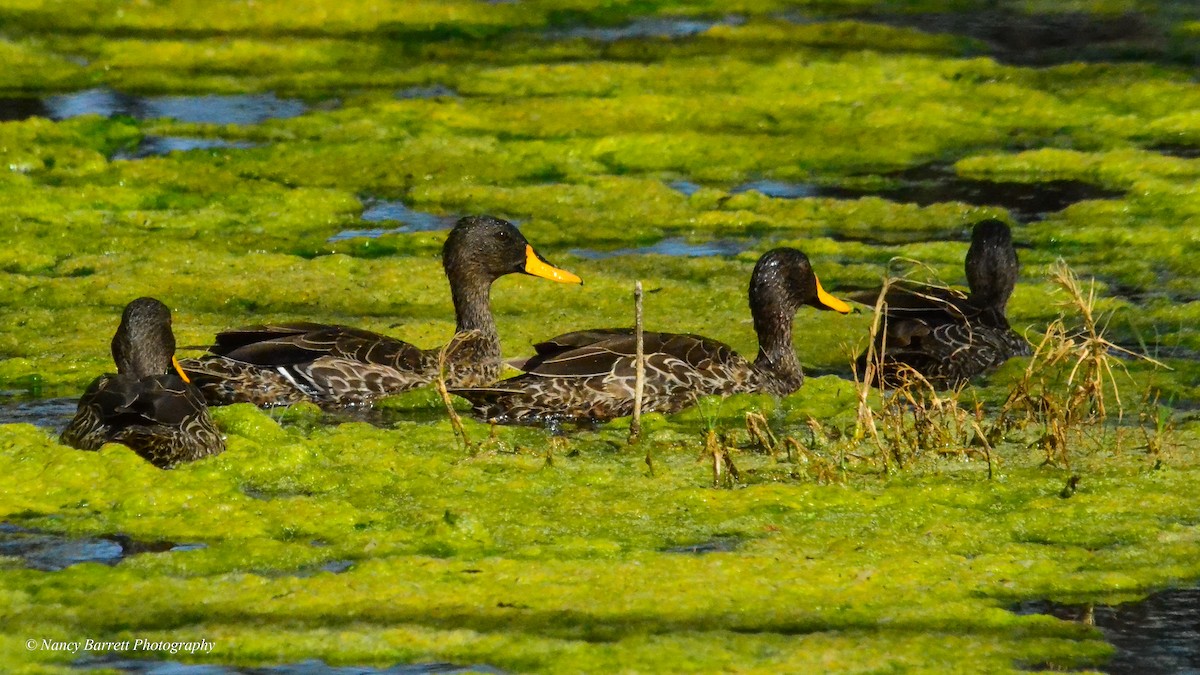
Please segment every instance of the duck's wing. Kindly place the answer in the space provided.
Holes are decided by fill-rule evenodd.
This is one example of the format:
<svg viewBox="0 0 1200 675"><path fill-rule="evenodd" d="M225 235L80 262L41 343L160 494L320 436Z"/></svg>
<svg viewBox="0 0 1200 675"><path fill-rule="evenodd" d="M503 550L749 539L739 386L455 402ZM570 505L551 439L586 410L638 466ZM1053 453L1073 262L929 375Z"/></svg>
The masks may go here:
<svg viewBox="0 0 1200 675"><path fill-rule="evenodd" d="M624 375L636 368L636 337L629 329L598 329L565 334L536 345L537 354L513 365L526 373L543 377L590 377L611 374ZM648 368L662 369L664 375L672 371L683 369L704 369L716 364L726 364L739 357L733 350L721 342L697 335L647 332L643 334L643 352Z"/></svg>
<svg viewBox="0 0 1200 675"><path fill-rule="evenodd" d="M203 400L198 391L175 374L139 379L126 375L104 375L94 381L81 398L76 416L62 434L61 441L78 449L95 450L107 442L124 443L157 465L163 466L216 453L224 449L224 443L209 416Z"/></svg>
<svg viewBox="0 0 1200 675"><path fill-rule="evenodd" d="M244 363L268 367L292 366L311 362L323 357L330 357L368 364L386 365L400 369L418 368L423 362L423 351L409 343L373 332L341 325L328 325L303 322L235 329L218 334L215 344L209 349L210 353Z"/></svg>

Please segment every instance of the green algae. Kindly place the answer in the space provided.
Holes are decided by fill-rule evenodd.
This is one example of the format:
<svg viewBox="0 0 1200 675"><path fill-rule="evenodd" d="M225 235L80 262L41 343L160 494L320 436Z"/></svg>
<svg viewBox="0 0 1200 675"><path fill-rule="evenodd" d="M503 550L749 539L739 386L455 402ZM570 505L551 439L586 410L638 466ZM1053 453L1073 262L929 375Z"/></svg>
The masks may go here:
<svg viewBox="0 0 1200 675"><path fill-rule="evenodd" d="M315 101L338 97L300 117L241 127L92 117L0 122L0 322L0 388L35 396L72 396L111 365L107 344L125 302L148 293L171 304L180 345L202 345L227 326L298 318L352 324L434 347L454 330L437 231L330 242L333 234L359 228L364 200L384 196L439 215L489 211L512 218L545 256L588 280L582 289L509 276L496 284L493 300L506 355L567 329L631 324L631 283L644 281L648 329L710 334L746 354L756 349L744 291L756 256L776 244L805 249L827 290L873 286L894 256L923 260L941 278L960 285L969 224L1006 211L951 202L923 207L880 199L780 199L732 188L759 177L835 186L930 162L949 162L962 177L1010 181L1079 180L1125 192L1123 198L1078 203L1040 222L1014 226L1025 271L1009 309L1015 327L1034 336L1061 311L1045 271L1060 256L1097 281L1113 338L1164 359L1174 371L1133 363L1121 378L1128 419L1071 457L1080 482L1070 498L1060 496L1070 472L1046 466L1028 433L1009 433L995 449L995 481L971 452L924 453L897 475L839 452L836 440L855 434L855 390L842 376L813 376L796 396L712 400L676 416L647 415L641 447L627 446L627 420L557 438L540 429L495 429L465 420L470 447L459 446L436 393L425 389L381 402L375 427L302 406L267 413L241 405L213 411L230 447L222 456L161 473L118 445L87 454L58 445L46 428L0 425L0 520L75 536L121 533L140 539L205 542L203 549L134 555L115 567L87 563L49 574L0 559L0 660L7 670L63 671L70 654L26 651L26 638L206 637L218 646L204 661L253 665L317 658L342 665L454 660L520 671L1009 670L1023 665L1090 666L1112 652L1093 628L1007 611L1018 600L1113 601L1200 579L1195 502L1199 340L1196 162L1147 149L1200 140L1200 96L1189 71L1145 63L1011 67L981 56L980 42L853 19L798 24L779 18L793 3L428 2L336 7L321 2L138 5L102 0L27 1L5 5L0 92L20 97L101 85L138 93L274 91ZM865 345L869 315L843 317L803 309L797 318L798 353L809 372L848 375L850 357ZM748 18L683 39L545 40L537 31L581 23L620 25L637 15L722 17L731 12ZM262 146L115 162L113 154L155 134L251 140ZM593 260L571 252L648 246L665 237L745 242L738 256L702 258L627 255ZM1145 391L1157 391L1172 427L1154 455L1131 421ZM742 479L737 490L712 489L712 459L700 455L708 428L730 446ZM750 411L812 453L785 458L757 450L744 424ZM994 411L1025 366L1017 360L969 393ZM396 100L397 88L442 83L459 96ZM803 10L838 15L880 6L879 2L799 3ZM1146 10L1145 2L1084 2L1075 9L1109 13ZM669 550L720 539L736 548L697 557ZM689 197L668 185L680 177L705 185ZM820 484L816 461L836 467L834 485ZM1024 3L1026 11L1056 11L1056 3Z"/></svg>

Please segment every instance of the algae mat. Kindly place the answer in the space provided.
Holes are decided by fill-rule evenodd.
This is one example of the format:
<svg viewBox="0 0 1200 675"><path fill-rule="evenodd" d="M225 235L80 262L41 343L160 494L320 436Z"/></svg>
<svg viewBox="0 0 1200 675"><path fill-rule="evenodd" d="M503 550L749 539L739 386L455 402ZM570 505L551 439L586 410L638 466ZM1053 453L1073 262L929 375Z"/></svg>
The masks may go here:
<svg viewBox="0 0 1200 675"><path fill-rule="evenodd" d="M157 643L119 657L258 667L317 658L334 665L452 664L507 672L988 670L1101 666L1112 650L1093 627L1012 611L1023 600L1110 602L1200 581L1197 425L1200 284L1191 267L1200 252L1200 89L1195 82L1200 22L1191 3L1029 2L1008 9L860 2L660 2L126 3L109 0L13 0L0 7L0 280L0 383L10 424L0 425L0 617L0 659L6 672L70 672L113 649L64 649L87 640ZM985 216L1012 221L1024 268L1009 316L1034 338L1059 312L1063 295L1045 275L1059 257L1096 282L1111 339L1161 359L1171 370L1131 361L1121 377L1126 415L1056 465L1019 433L996 444L992 480L977 447L930 448L898 470L841 443L856 423L848 356L864 344L869 315L799 314L797 350L813 378L784 401L751 396L711 402L672 418L649 416L641 446L629 447L625 421L555 437L542 429L492 429L467 422L472 448L461 446L432 391L401 396L358 418L302 407L266 413L241 405L214 412L230 448L222 456L162 473L119 446L84 454L56 444L66 398L110 367L107 342L128 299L153 294L172 306L180 345L200 345L229 325L302 318L352 324L432 347L450 336L453 312L438 260L445 222L479 211L511 218L548 258L586 278L583 289L512 277L497 282L493 299L506 354L525 354L533 341L582 326L629 325L631 282L643 280L651 328L704 333L754 352L744 288L756 256L776 244L803 248L829 290L875 285L893 256L921 259L944 279L961 284L966 232ZM991 416L1025 366L1016 362L968 393ZM762 452L744 425L746 412L759 412L775 436L795 438L803 453ZM741 474L733 488L715 488L705 433L719 435ZM1074 41L1013 44L998 27L1055 26ZM212 650L175 652L160 642L203 642Z"/></svg>

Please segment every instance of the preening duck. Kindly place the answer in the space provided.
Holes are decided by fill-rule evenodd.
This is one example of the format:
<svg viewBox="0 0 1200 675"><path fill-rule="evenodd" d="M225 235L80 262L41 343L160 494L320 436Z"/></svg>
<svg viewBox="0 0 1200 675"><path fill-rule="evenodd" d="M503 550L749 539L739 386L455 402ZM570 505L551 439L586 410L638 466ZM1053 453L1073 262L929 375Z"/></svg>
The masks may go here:
<svg viewBox="0 0 1200 675"><path fill-rule="evenodd" d="M79 401L77 413L60 437L62 443L84 450L98 450L105 442L123 443L159 468L163 468L217 454L224 450L224 441L212 421L200 393L189 383L174 356L175 342L171 327L171 312L163 303L153 298L140 298L128 304L111 343L112 354L118 373L102 375L92 382Z"/></svg>
<svg viewBox="0 0 1200 675"><path fill-rule="evenodd" d="M753 270L749 290L749 303L759 343L758 355L752 363L718 340L696 335L644 332L644 384L642 412L676 412L694 403L700 395L760 392L784 396L794 392L803 384L803 373L791 341L795 314L803 304L847 314L851 307L823 290L804 253L791 248L777 248L762 255ZM488 387L452 391L472 402L477 416L501 423L539 423L603 421L633 413L636 364L636 341L632 329L597 329L568 333L535 345L536 355L514 365L525 373Z"/></svg>
<svg viewBox="0 0 1200 675"><path fill-rule="evenodd" d="M965 262L965 270L970 292L965 297L949 290L911 284L900 284L890 287L884 299L884 328L879 331L875 346L882 359L873 383L894 386L903 379L905 370L910 367L939 389L955 387L1000 365L1011 357L1031 354L1030 344L1011 328L1006 317L1006 305L1014 289L1019 272L1019 263L1008 225L998 220L990 219L975 224ZM880 293L879 289L850 296L866 304L875 305ZM865 373L868 355L865 351L857 361L858 373Z"/></svg>
<svg viewBox="0 0 1200 675"><path fill-rule="evenodd" d="M362 404L384 395L399 393L434 381L443 367L448 387L468 387L489 384L498 379L502 365L499 336L490 307L490 285L504 275L520 272L566 283L582 283L578 276L550 265L510 222L487 216L471 216L460 219L448 236L443 248L443 266L450 285L456 316L456 333L446 346L424 350L394 338L351 327L304 322L250 327L222 332L204 357L183 360L183 366L211 405L248 402L261 406L287 405L308 399L322 404Z"/></svg>

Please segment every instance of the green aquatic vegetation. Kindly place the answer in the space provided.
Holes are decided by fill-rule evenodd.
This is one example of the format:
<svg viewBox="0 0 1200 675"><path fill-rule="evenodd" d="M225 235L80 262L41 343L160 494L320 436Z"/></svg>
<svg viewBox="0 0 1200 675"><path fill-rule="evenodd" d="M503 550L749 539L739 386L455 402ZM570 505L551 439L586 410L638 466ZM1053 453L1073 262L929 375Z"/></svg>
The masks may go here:
<svg viewBox="0 0 1200 675"><path fill-rule="evenodd" d="M1070 456L1072 471L1044 466L1036 429L1000 429L991 442L993 480L976 446L921 448L887 476L874 449L854 442L856 394L848 365L865 344L870 316L800 311L795 344L809 380L794 396L716 398L675 416L647 415L640 447L627 446L627 419L555 436L536 428L495 428L464 418L471 450L458 445L438 394L429 388L380 402L372 413L325 413L310 405L265 412L238 405L213 412L230 446L222 456L162 473L118 445L87 454L58 445L50 428L0 424L0 520L71 536L123 533L139 540L206 544L199 549L132 555L113 567L86 562L52 574L0 559L0 660L8 670L68 671L70 654L25 651L25 638L207 637L218 651L187 660L253 665L319 658L338 664L452 661L523 671L722 670L1008 670L1027 665L1099 665L1112 651L1090 627L1007 611L1021 599L1116 601L1200 579L1194 499L1200 340L1194 275L1197 161L1151 150L1200 140L1199 95L1190 71L1145 63L1067 64L1035 69L998 64L971 38L884 26L852 15L895 6L863 2L437 2L329 5L323 2L129 4L112 0L21 0L2 9L0 92L25 97L101 85L136 94L275 92L311 103L304 116L243 126L91 117L0 122L0 389L28 398L72 396L111 366L108 343L124 303L146 293L169 302L180 346L206 345L216 331L239 324L305 319L361 326L431 348L450 338L454 316L439 262L441 231L328 241L341 231L361 229L364 202L382 197L440 215L486 212L512 217L546 257L587 280L579 289L514 275L497 282L492 299L506 355L529 354L531 343L576 328L633 325L632 283L643 281L647 329L708 334L751 356L757 348L744 294L755 259L777 244L805 249L828 291L875 286L893 257L921 260L935 276L961 287L968 226L988 216L1012 220L1001 206L899 204L879 197L782 199L733 188L763 178L823 186L890 187L886 172L949 162L959 178L1012 181L1078 180L1122 192L1013 227L1024 269L1008 311L1014 326L1036 340L1062 309L1046 273L1059 257L1098 281L1110 339L1162 359L1172 370L1131 362L1117 373L1125 411ZM582 24L619 26L641 17L720 17L746 17L682 39L547 39L540 31ZM1029 362L1020 358L960 395L959 404L987 428ZM260 144L114 161L149 136L225 138ZM735 256L591 255L652 245L669 236L696 243L728 238L745 247ZM1145 12L1147 2L1021 3L1016 12ZM713 489L712 455L701 455L710 429L740 473L734 489ZM457 96L397 100L399 88L447 85ZM1193 32L1185 4L1172 6L1176 36ZM759 418L777 444L767 452L746 425ZM672 550L716 541L729 549L698 556ZM779 18L794 10L837 21L804 23ZM689 197L669 186L681 178L703 186ZM919 2L902 11L938 11L944 3Z"/></svg>

